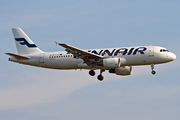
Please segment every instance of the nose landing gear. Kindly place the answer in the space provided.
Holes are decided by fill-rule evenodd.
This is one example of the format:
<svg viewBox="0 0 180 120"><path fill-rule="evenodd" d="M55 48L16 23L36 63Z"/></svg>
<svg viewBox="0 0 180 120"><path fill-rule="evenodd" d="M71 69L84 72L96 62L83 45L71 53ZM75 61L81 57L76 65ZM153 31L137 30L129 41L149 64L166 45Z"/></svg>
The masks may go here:
<svg viewBox="0 0 180 120"><path fill-rule="evenodd" d="M151 68L152 70L151 72L154 76L156 73L156 71L154 71L154 64L151 64Z"/></svg>

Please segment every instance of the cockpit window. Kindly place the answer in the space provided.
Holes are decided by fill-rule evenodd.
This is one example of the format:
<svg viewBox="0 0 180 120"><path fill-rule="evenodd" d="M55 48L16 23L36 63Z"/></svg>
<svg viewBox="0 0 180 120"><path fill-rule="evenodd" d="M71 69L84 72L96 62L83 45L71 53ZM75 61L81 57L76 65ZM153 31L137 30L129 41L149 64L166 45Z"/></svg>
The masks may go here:
<svg viewBox="0 0 180 120"><path fill-rule="evenodd" d="M169 52L169 50L164 49L160 49L160 52Z"/></svg>

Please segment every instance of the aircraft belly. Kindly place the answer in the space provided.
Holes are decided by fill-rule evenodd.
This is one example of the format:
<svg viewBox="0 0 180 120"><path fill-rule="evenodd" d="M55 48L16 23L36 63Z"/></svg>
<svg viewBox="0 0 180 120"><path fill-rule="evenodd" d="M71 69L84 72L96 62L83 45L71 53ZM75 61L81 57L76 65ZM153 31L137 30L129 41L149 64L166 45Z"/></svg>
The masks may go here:
<svg viewBox="0 0 180 120"><path fill-rule="evenodd" d="M70 58L66 59L68 58L64 58L62 59L49 59L45 61L46 65L46 67L54 69L77 69L77 63L79 63L77 60L72 58L73 59Z"/></svg>

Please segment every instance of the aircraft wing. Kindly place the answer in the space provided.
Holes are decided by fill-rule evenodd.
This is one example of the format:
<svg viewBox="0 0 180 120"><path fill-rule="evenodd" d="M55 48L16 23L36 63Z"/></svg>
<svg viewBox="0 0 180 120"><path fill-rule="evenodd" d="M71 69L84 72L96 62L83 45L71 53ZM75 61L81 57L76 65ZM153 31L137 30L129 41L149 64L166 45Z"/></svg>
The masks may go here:
<svg viewBox="0 0 180 120"><path fill-rule="evenodd" d="M82 58L83 60L86 59L101 59L104 57L102 56L88 52L84 50L82 50L78 48L73 47L69 45L62 43L57 43L56 41L56 45L57 44L67 49L64 51L68 51L67 52L72 54L79 58Z"/></svg>

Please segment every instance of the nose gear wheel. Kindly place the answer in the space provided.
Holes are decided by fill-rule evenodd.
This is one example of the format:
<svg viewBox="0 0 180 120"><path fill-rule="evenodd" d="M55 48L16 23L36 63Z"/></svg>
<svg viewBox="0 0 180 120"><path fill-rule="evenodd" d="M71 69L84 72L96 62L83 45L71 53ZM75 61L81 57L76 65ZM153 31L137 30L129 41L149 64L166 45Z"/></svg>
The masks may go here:
<svg viewBox="0 0 180 120"><path fill-rule="evenodd" d="M151 73L154 75L156 74L156 73L153 69Z"/></svg>
<svg viewBox="0 0 180 120"><path fill-rule="evenodd" d="M156 73L156 71L154 71L154 64L151 64L151 68L152 70L151 72L154 76Z"/></svg>

